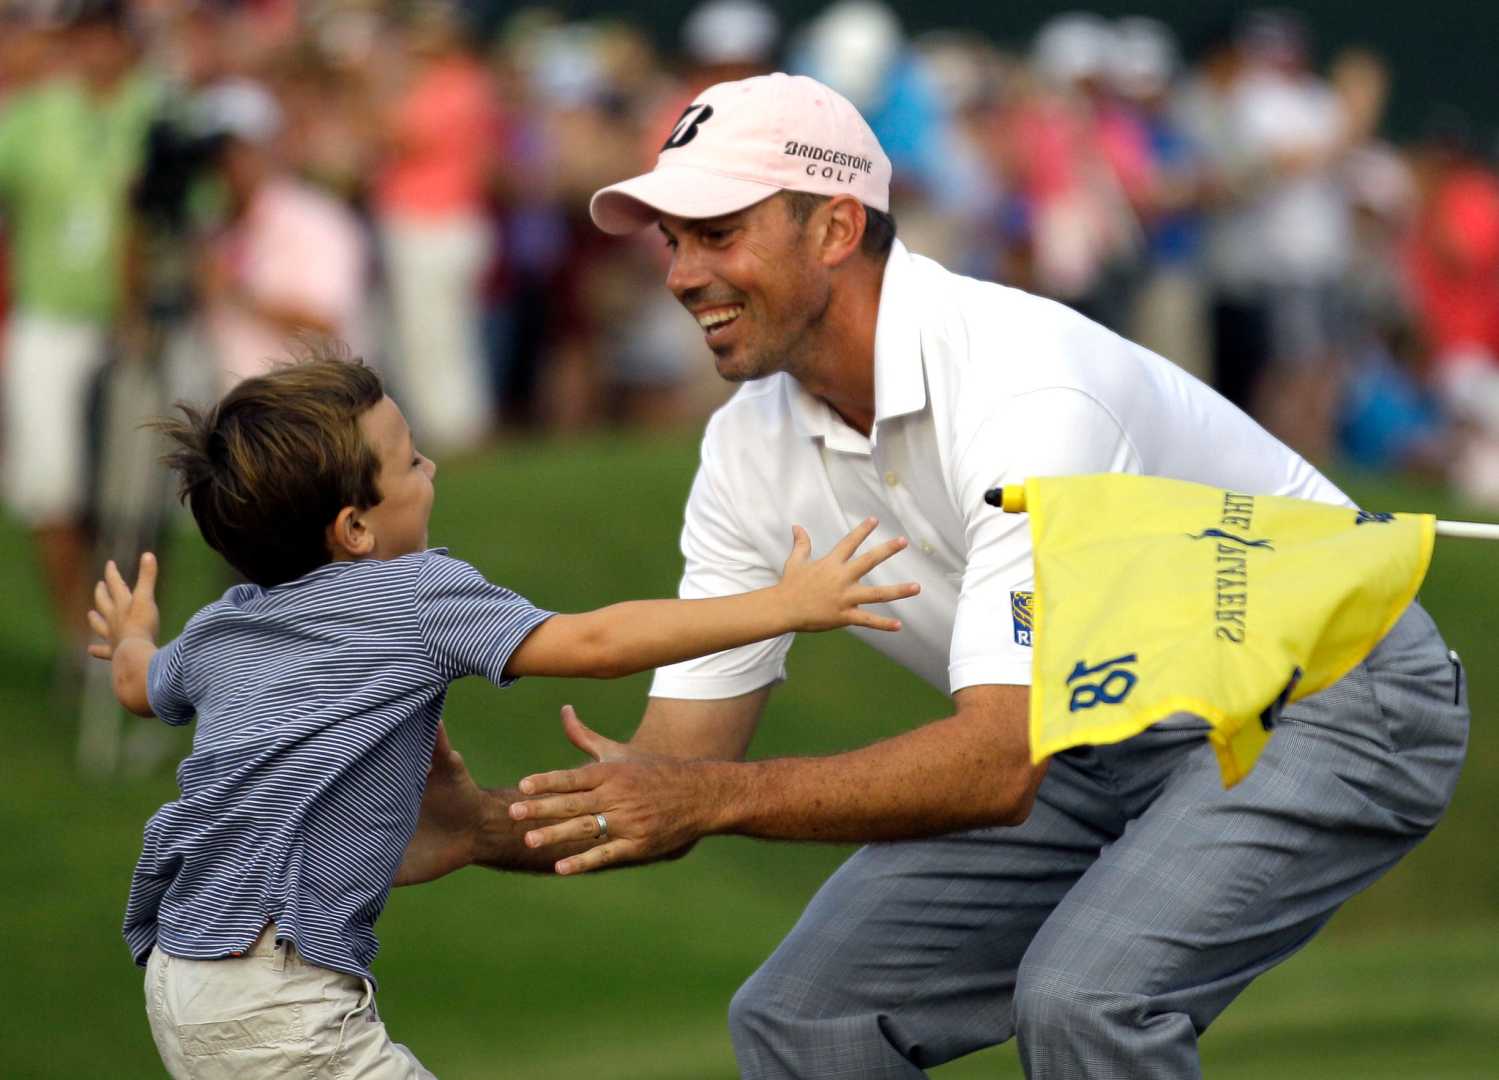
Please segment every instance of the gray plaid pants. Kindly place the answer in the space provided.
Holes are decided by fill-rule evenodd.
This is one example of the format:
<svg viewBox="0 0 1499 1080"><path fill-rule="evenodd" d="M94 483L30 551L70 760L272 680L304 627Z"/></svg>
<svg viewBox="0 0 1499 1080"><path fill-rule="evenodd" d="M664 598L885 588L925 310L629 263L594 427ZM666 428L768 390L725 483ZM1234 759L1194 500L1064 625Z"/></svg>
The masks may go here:
<svg viewBox="0 0 1499 1080"><path fill-rule="evenodd" d="M1449 801L1464 757L1469 714L1462 671L1424 610L1414 604L1364 663L1328 689L1289 708L1249 778L1226 791L1200 721L1176 717L1122 744L1068 751L1054 758L1027 823L912 842L867 845L825 883L788 937L736 995L730 1007L731 1034L743 1077L868 1080L921 1077L926 1068L1016 1036L1025 1073L1034 1080L1199 1077L1198 1036L1250 981L1306 944L1344 901L1376 880L1433 828Z"/></svg>

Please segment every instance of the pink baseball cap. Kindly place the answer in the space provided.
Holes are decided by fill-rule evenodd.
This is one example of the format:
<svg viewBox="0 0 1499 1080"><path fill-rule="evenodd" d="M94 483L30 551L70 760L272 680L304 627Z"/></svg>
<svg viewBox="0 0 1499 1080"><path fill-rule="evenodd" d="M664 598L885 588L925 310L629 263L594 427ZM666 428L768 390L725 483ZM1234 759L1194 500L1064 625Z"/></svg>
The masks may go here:
<svg viewBox="0 0 1499 1080"><path fill-rule="evenodd" d="M662 149L653 171L598 190L589 208L595 225L609 234L626 234L650 225L663 213L691 219L711 218L741 210L786 189L825 195L850 194L872 209L888 213L891 165L868 124L848 100L812 78L778 73L714 85L703 92L682 114Z"/></svg>

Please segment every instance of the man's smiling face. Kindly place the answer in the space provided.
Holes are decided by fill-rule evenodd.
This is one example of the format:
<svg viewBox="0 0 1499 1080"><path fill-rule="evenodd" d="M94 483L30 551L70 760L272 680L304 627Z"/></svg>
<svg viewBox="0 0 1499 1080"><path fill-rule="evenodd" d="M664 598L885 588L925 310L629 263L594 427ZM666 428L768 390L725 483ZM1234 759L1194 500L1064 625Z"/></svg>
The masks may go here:
<svg viewBox="0 0 1499 1080"><path fill-rule="evenodd" d="M730 382L741 382L784 371L794 374L826 311L830 295L829 275L817 258L813 240L816 218L804 224L794 219L784 198L775 195L744 210L717 218L689 219L663 215L658 224L672 253L666 285L700 324L720 375Z"/></svg>

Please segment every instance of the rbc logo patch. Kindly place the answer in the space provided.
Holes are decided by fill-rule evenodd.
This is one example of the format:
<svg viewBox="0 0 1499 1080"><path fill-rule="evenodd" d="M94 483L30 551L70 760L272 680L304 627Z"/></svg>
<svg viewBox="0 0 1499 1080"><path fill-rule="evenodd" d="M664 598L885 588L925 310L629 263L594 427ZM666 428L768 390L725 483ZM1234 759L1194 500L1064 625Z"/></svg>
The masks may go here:
<svg viewBox="0 0 1499 1080"><path fill-rule="evenodd" d="M1014 631L1014 639L1017 644L1032 648L1033 618L1033 591L1011 591L1011 608Z"/></svg>

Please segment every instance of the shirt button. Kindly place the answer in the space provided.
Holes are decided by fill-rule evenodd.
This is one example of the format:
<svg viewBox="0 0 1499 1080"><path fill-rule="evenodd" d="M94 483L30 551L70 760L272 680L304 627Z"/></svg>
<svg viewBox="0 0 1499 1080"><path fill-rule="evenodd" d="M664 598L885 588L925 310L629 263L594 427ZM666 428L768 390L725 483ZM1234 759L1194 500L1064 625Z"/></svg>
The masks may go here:
<svg viewBox="0 0 1499 1080"><path fill-rule="evenodd" d="M884 476L884 480L887 486L892 487L896 487L899 483L899 477L897 473L893 471L887 471Z"/></svg>
<svg viewBox="0 0 1499 1080"><path fill-rule="evenodd" d="M919 546L923 554L932 555L935 550L934 545L928 541L922 541Z"/></svg>

